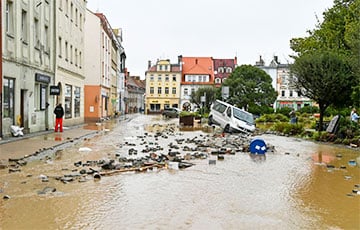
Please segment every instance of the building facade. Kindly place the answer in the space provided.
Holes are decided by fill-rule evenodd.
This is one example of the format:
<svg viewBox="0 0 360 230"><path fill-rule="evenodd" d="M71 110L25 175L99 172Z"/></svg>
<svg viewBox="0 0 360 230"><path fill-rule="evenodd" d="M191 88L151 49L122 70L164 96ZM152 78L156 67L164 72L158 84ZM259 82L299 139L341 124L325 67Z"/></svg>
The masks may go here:
<svg viewBox="0 0 360 230"><path fill-rule="evenodd" d="M171 107L180 108L180 98L181 68L181 64L171 64L169 59L165 60L158 60L155 65L152 66L150 60L148 64L148 69L145 74L146 86L146 101L145 114L158 114L162 112L164 108Z"/></svg>
<svg viewBox="0 0 360 230"><path fill-rule="evenodd" d="M227 79L237 66L237 59L236 57L233 59L213 59L214 65L214 83L217 88L221 87L222 83Z"/></svg>
<svg viewBox="0 0 360 230"><path fill-rule="evenodd" d="M111 61L112 41L112 33L110 25L103 14L94 13L89 10L87 10L85 26L85 33L94 35L85 37L85 74L86 76L84 89L85 99L85 105L84 112L86 121L98 121L106 118L111 115L111 80L112 78L111 73L112 65Z"/></svg>
<svg viewBox="0 0 360 230"><path fill-rule="evenodd" d="M308 98L303 96L297 88L294 83L296 76L291 75L290 70L290 64L281 64L276 55L267 67L264 61L260 55L260 60L256 64L257 67L265 71L272 79L272 85L275 90L278 94L276 101L272 104L275 111L278 109L285 107L293 108L296 110L298 110L305 106L315 106L312 100Z"/></svg>
<svg viewBox="0 0 360 230"><path fill-rule="evenodd" d="M58 87L58 94L56 95L55 104L62 103L65 111L64 121L64 125L69 126L84 123L84 84L85 80L84 59L84 46L85 30L84 26L86 13L86 0L61 0L59 1L54 1L56 13L56 24L55 28L56 40L56 55L55 82L56 87Z"/></svg>
<svg viewBox="0 0 360 230"><path fill-rule="evenodd" d="M146 89L144 80L140 80L140 76L128 76L126 82L126 87L127 97L125 106L126 110L126 113L134 113L143 112L145 107L145 91Z"/></svg>
<svg viewBox="0 0 360 230"><path fill-rule="evenodd" d="M50 94L50 86L55 84L54 78L55 72L54 64L56 56L55 57L54 35L55 37L54 1L42 1L40 2L27 0L19 1L10 1L2 0L2 28L3 85L2 132L3 136L11 136L10 125L17 125L24 128L24 133L30 133L48 129L54 125L52 108L54 107L54 99Z"/></svg>
<svg viewBox="0 0 360 230"><path fill-rule="evenodd" d="M182 110L193 110L195 109L190 100L192 93L197 91L199 88L209 86L214 88L214 63L212 57L185 57L179 56L178 61L181 65L182 70L180 91L181 91L180 101L180 105Z"/></svg>

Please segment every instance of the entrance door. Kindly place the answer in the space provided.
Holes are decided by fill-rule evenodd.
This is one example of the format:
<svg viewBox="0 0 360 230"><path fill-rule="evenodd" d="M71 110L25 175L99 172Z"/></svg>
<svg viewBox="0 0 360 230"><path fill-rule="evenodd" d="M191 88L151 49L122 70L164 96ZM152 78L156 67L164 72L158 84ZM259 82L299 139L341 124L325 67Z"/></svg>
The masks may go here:
<svg viewBox="0 0 360 230"><path fill-rule="evenodd" d="M24 132L27 133L28 133L29 126L28 117L27 115L29 114L29 103L28 90L24 89L22 89L21 91L21 95L20 112L21 117L20 122L20 127L24 127Z"/></svg>

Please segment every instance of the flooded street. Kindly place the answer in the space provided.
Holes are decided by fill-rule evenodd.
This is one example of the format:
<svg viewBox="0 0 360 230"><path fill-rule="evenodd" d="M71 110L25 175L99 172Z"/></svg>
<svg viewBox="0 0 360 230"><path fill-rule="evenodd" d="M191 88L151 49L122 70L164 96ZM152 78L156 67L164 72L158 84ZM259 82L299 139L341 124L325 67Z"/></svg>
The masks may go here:
<svg viewBox="0 0 360 230"><path fill-rule="evenodd" d="M160 116L139 115L116 123L105 124L103 133L38 160L31 161L18 172L10 173L5 169L0 171L0 194L10 199L0 199L0 229L239 229L360 229L360 196L352 190L360 190L360 153L359 149L315 143L294 138L266 135L258 136L274 147L276 151L267 153L265 158L238 151L234 154L225 154L224 160L217 160L217 156L208 153L208 158L188 160L195 165L185 169L161 168L144 171L118 173L96 179L91 175L87 175L83 180L67 183L54 179L59 175L79 173L80 168L73 163L92 161L114 159L121 157L139 158L148 154L141 151L146 147L162 146L161 152L167 153L176 139L211 139L215 134L211 132L178 130L178 119L163 120ZM165 127L171 127L175 132L166 131L166 137L155 137L155 133L163 131ZM196 145L192 143L183 143L182 147L186 145L191 149ZM129 155L130 148L138 151L136 155ZM216 160L216 164L209 164L209 160ZM182 148L175 151L183 152Z"/></svg>

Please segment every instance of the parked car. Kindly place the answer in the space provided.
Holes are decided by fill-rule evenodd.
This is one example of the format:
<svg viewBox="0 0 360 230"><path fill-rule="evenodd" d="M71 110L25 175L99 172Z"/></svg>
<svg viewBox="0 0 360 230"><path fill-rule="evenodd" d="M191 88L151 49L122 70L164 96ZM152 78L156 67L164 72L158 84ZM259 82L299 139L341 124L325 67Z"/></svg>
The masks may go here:
<svg viewBox="0 0 360 230"><path fill-rule="evenodd" d="M180 109L176 108L165 108L162 113L162 116L170 118L175 118L179 117L179 115L181 111Z"/></svg>
<svg viewBox="0 0 360 230"><path fill-rule="evenodd" d="M253 114L238 108L228 103L224 102L220 100L216 100L212 105L209 115L208 122L209 125L216 124L223 128L225 132L230 132L228 133L237 132L253 132L255 129L255 124Z"/></svg>

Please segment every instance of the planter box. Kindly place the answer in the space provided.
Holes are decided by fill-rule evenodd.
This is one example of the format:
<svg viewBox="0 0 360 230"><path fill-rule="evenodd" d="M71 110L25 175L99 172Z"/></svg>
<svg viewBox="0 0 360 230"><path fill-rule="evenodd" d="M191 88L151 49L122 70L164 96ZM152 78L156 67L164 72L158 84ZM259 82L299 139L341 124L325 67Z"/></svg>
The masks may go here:
<svg viewBox="0 0 360 230"><path fill-rule="evenodd" d="M193 126L194 124L194 116L192 115L187 115L185 116L180 116L179 121L180 125L187 126Z"/></svg>

